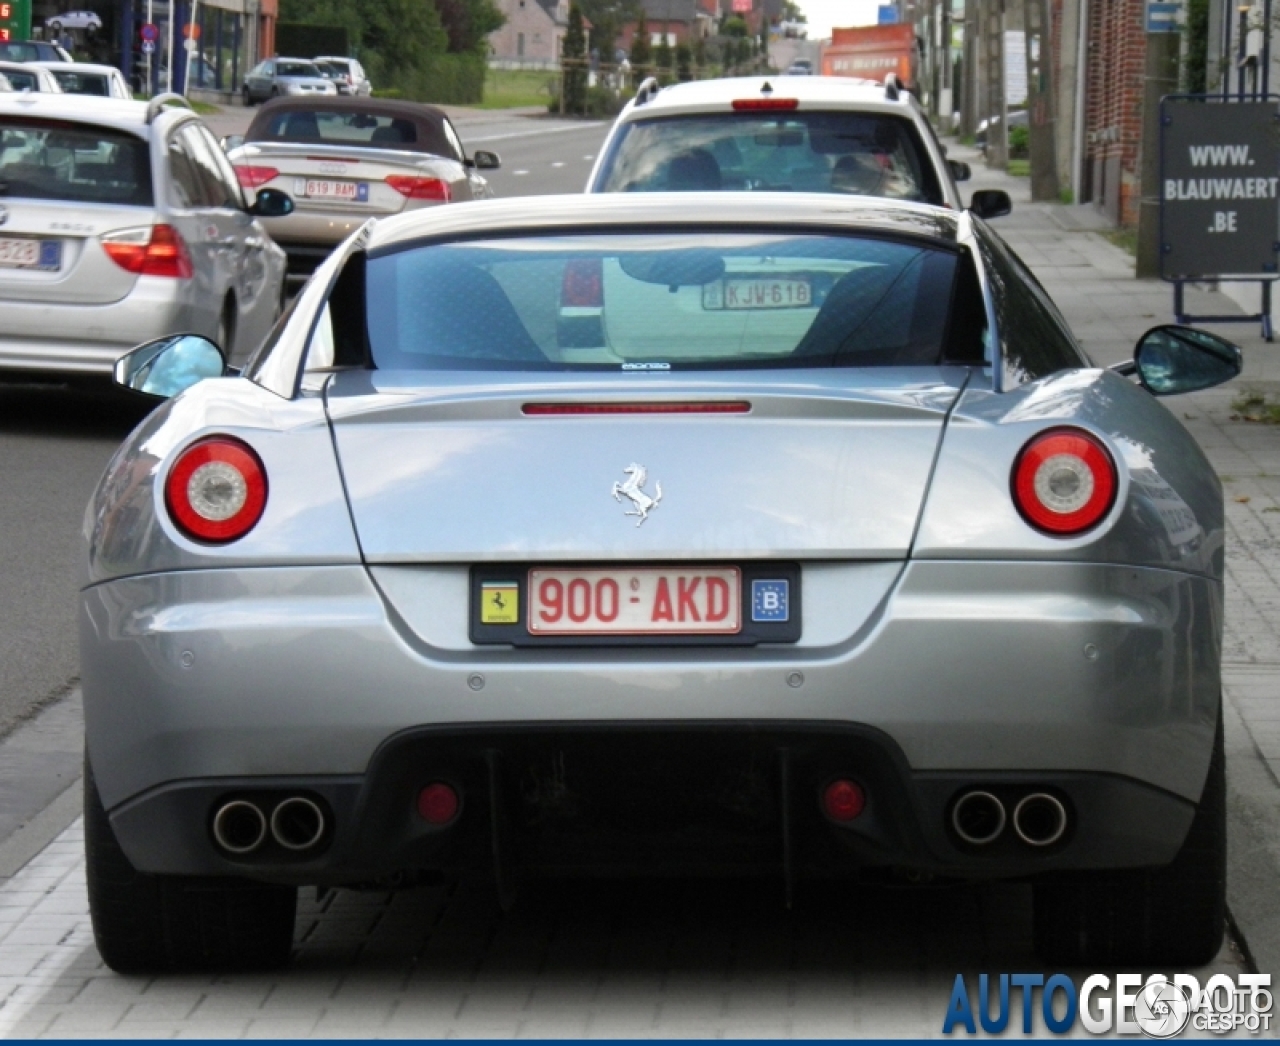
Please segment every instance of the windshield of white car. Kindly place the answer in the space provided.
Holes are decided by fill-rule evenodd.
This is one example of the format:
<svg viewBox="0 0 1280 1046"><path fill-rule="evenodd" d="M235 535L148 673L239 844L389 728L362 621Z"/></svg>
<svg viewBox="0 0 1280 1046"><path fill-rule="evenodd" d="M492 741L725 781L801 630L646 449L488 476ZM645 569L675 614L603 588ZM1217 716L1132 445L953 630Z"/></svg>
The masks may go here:
<svg viewBox="0 0 1280 1046"><path fill-rule="evenodd" d="M79 123L31 118L0 119L0 197L107 203L149 207L153 201L148 145L144 140L124 133Z"/></svg>
<svg viewBox="0 0 1280 1046"><path fill-rule="evenodd" d="M605 370L652 368L687 370L756 367L903 366L982 360L981 297L971 294L977 309L952 309L960 253L942 246L866 236L822 236L779 232L735 233L702 230L659 234L585 234L580 236L526 237L416 247L370 258L367 270L367 329L374 366L383 369Z"/></svg>
<svg viewBox="0 0 1280 1046"><path fill-rule="evenodd" d="M276 72L278 77L315 78L324 78L319 70L313 63L291 62L278 63Z"/></svg>
<svg viewBox="0 0 1280 1046"><path fill-rule="evenodd" d="M801 111L781 113L726 112L722 114L692 114L633 121L623 126L605 164L597 192L698 191L774 191L829 192L877 196L937 204L945 200L922 141L910 122L894 116L870 113Z"/></svg>
<svg viewBox="0 0 1280 1046"><path fill-rule="evenodd" d="M5 70L4 74L15 91L31 91L40 92L40 84L36 74L32 72L13 70Z"/></svg>

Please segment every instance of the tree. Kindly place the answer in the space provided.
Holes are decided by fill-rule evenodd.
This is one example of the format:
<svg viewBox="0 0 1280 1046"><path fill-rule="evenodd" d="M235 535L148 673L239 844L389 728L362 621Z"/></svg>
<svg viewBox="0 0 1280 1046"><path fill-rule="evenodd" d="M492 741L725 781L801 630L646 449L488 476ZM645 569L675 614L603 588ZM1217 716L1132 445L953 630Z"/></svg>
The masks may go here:
<svg viewBox="0 0 1280 1046"><path fill-rule="evenodd" d="M666 34L663 34L661 41L654 50L655 61L658 67L665 70L671 70L673 63L673 53Z"/></svg>
<svg viewBox="0 0 1280 1046"><path fill-rule="evenodd" d="M590 37L591 46L596 48L601 60L605 62L613 62L618 38L624 25L640 11L638 0L580 0L584 17L591 23Z"/></svg>
<svg viewBox="0 0 1280 1046"><path fill-rule="evenodd" d="M563 91L562 100L565 113L581 113L585 111L587 78L586 55L587 49L582 10L576 2L570 5L568 24L563 47Z"/></svg>
<svg viewBox="0 0 1280 1046"><path fill-rule="evenodd" d="M507 20L491 0L434 0L442 24L448 35L448 50L453 53L475 53L488 54L488 35L503 26Z"/></svg>
<svg viewBox="0 0 1280 1046"><path fill-rule="evenodd" d="M686 43L679 43L675 49L676 79L682 82L692 81L693 77L692 68L692 51Z"/></svg>
<svg viewBox="0 0 1280 1046"><path fill-rule="evenodd" d="M652 56L649 33L645 16L642 10L633 37L630 53L630 62L636 75L647 71L652 61Z"/></svg>
<svg viewBox="0 0 1280 1046"><path fill-rule="evenodd" d="M736 15L732 15L725 18L721 25L721 34L730 37L737 37L739 38L748 36L748 27L746 21L740 16Z"/></svg>

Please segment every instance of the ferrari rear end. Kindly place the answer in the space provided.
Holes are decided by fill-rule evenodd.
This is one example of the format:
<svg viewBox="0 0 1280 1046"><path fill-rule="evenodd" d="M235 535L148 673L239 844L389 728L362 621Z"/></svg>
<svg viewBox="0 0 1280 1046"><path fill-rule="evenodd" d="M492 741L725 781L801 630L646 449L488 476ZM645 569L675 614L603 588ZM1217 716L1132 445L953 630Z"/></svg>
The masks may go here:
<svg viewBox="0 0 1280 1046"><path fill-rule="evenodd" d="M1005 375L1016 352L973 220L927 207L850 203L836 219L801 198L772 198L776 220L682 198L555 200L537 221L513 205L488 204L365 230L317 273L288 324L242 377L201 382L157 411L115 458L89 514L90 580L83 598L83 671L96 830L137 873L170 883L229 878L281 900L294 885L390 884L438 873L492 876L506 896L521 873L771 874L790 887L804 876L1029 877L1045 886L1045 952L1079 929L1059 919L1080 876L1144 874L1178 863L1213 797L1221 623L1222 492L1191 438L1148 392L1118 375L1088 369L1069 335L1017 386Z"/></svg>

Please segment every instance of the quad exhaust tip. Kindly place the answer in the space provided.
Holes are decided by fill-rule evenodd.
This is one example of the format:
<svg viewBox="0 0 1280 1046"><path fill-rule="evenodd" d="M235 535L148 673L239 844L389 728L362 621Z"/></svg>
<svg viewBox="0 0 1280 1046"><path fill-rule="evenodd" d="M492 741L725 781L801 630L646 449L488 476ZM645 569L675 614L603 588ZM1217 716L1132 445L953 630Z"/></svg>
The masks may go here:
<svg viewBox="0 0 1280 1046"><path fill-rule="evenodd" d="M952 827L960 838L969 845L980 846L991 844L1002 834L1007 820L1005 806L998 797L987 791L974 790L965 793L954 804L951 814Z"/></svg>
<svg viewBox="0 0 1280 1046"><path fill-rule="evenodd" d="M233 800L222 805L215 813L212 829L215 841L226 852L238 855L250 853L259 847L265 839L267 831L267 821L262 811L255 804L242 800Z"/></svg>
<svg viewBox="0 0 1280 1046"><path fill-rule="evenodd" d="M317 803L305 797L295 796L284 800L276 806L271 816L270 825L273 838L280 846L295 852L308 850L317 845L323 837L326 829L326 816Z"/></svg>
<svg viewBox="0 0 1280 1046"><path fill-rule="evenodd" d="M1068 823L1067 811L1059 799L1048 793L1039 792L1030 794L1021 799L1015 807L1012 820L1016 835L1026 844L1035 847L1047 847L1059 841L1065 833Z"/></svg>

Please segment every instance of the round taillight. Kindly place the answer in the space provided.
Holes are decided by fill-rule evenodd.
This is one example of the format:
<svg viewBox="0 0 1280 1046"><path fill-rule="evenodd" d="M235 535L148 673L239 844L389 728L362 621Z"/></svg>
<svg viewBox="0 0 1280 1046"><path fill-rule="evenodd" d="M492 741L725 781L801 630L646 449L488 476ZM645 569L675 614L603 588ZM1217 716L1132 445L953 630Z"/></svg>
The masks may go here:
<svg viewBox="0 0 1280 1046"><path fill-rule="evenodd" d="M1078 534L1096 525L1112 508L1118 484L1115 465L1106 447L1093 435L1079 429L1055 429L1037 435L1022 449L1014 466L1012 484L1015 504L1028 523L1040 530L1058 536Z"/></svg>
<svg viewBox="0 0 1280 1046"><path fill-rule="evenodd" d="M232 437L218 436L197 441L181 453L170 470L165 489L166 505L173 521L184 534L198 541L221 544L240 539L255 526L264 511L267 498L267 477L261 461L248 445Z"/></svg>
<svg viewBox="0 0 1280 1046"><path fill-rule="evenodd" d="M839 779L827 785L822 796L822 804L824 812L831 819L838 822L848 822L857 818L865 810L866 796L861 786L851 780Z"/></svg>
<svg viewBox="0 0 1280 1046"><path fill-rule="evenodd" d="M460 804L459 796L453 787L442 782L433 782L420 790L417 800L417 809L420 816L430 824L439 826L450 823L457 815Z"/></svg>

